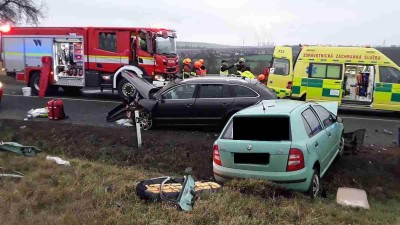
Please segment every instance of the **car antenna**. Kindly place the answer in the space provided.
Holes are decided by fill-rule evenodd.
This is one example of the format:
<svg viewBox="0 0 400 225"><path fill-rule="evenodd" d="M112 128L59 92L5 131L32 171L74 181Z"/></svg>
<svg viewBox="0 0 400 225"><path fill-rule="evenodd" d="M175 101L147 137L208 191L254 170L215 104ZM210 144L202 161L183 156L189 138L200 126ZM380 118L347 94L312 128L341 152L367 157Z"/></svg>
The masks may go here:
<svg viewBox="0 0 400 225"><path fill-rule="evenodd" d="M261 101L263 108L264 113L266 109L265 110L265 105L264 107L263 101Z"/></svg>

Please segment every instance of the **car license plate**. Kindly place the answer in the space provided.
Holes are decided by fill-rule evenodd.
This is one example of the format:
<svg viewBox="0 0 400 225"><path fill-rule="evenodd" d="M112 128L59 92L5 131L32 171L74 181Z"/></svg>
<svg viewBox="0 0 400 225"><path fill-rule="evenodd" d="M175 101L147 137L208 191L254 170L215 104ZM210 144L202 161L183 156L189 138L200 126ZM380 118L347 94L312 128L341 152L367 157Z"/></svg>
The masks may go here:
<svg viewBox="0 0 400 225"><path fill-rule="evenodd" d="M174 60L168 60L168 63L174 63Z"/></svg>

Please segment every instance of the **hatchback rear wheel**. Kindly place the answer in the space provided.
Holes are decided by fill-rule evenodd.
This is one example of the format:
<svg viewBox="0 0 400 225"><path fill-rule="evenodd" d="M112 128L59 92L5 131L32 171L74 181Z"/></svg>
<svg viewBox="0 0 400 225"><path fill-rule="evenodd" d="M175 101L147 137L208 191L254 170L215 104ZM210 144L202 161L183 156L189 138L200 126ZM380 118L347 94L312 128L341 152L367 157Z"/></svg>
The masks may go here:
<svg viewBox="0 0 400 225"><path fill-rule="evenodd" d="M345 141L343 136L342 135L341 140L339 147L339 155L341 158L344 154Z"/></svg>
<svg viewBox="0 0 400 225"><path fill-rule="evenodd" d="M308 192L307 193L312 199L317 198L321 196L321 190L322 190L321 186L321 182L319 174L317 170L315 168L313 173L309 188Z"/></svg>

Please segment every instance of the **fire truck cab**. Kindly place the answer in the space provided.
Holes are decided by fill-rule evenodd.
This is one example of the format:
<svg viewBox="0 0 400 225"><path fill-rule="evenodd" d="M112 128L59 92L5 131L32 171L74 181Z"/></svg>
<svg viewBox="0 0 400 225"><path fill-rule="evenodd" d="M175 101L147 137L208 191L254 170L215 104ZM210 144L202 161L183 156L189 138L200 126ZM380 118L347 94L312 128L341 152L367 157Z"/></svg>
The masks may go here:
<svg viewBox="0 0 400 225"><path fill-rule="evenodd" d="M150 28L111 28L89 27L59 28L43 27L12 27L9 32L2 34L1 44L4 67L8 75L13 76L20 80L25 80L26 84L31 87L33 93L38 94L41 68L41 57L46 56L52 57L52 72L49 80L50 90L61 87L66 91L74 91L84 87L98 87L102 90L106 88L117 90L121 98L135 93L135 86L120 76L122 70L128 70L144 78L158 87L162 87L178 73L178 56L176 52L176 34L174 30Z"/></svg>

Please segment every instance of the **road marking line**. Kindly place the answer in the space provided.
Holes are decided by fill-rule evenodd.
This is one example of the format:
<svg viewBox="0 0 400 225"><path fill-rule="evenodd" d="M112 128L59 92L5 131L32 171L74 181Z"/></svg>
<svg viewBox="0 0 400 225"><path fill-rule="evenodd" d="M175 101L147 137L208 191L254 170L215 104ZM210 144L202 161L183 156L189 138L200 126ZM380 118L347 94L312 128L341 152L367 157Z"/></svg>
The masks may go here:
<svg viewBox="0 0 400 225"><path fill-rule="evenodd" d="M366 117L354 117L340 116L340 117L345 119L345 118L349 119L362 120L379 121L390 122L396 122L400 123L400 120L396 120L382 119L364 118Z"/></svg>
<svg viewBox="0 0 400 225"><path fill-rule="evenodd" d="M80 101L93 102L110 103L120 103L120 101L115 101L99 100L82 99L71 98L55 97L43 97L46 99L53 99L55 98L65 100ZM7 94L3 94L3 96L20 97L38 98L38 96L27 96L17 95Z"/></svg>

